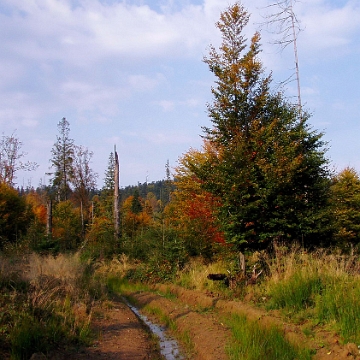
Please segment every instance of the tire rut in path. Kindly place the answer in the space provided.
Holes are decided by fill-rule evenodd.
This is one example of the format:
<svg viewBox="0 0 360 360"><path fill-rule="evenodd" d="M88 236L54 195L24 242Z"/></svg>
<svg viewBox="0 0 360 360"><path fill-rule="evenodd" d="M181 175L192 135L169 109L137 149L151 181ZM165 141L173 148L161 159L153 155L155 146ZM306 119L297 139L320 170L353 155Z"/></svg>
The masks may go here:
<svg viewBox="0 0 360 360"><path fill-rule="evenodd" d="M95 307L94 312L95 316L92 322L92 327L99 336L95 342L89 347L81 349L75 353L69 354L63 354L63 357L52 357L52 359L61 360L106 360L158 360L162 359L156 341L152 336L144 325L125 303L118 298L114 298L104 310L104 306Z"/></svg>

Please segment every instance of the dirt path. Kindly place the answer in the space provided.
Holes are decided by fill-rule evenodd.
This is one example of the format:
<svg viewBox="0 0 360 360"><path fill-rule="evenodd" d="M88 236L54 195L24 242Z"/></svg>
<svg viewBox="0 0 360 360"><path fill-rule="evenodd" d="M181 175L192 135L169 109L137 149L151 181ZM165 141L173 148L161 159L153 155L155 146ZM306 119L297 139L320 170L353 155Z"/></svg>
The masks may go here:
<svg viewBox="0 0 360 360"><path fill-rule="evenodd" d="M47 357L34 357L35 360L45 359L52 360L153 360L162 360L157 340L123 301L119 298L114 298L113 300L94 307L93 312L92 328L97 335L97 339L90 347L78 349L71 349L54 352Z"/></svg>
<svg viewBox="0 0 360 360"><path fill-rule="evenodd" d="M232 301L225 301L213 296L208 296L199 292L186 290L175 286L168 286L160 285L155 288L155 292L137 292L129 294L135 302L140 311L155 323L172 322L173 331L182 345L184 358L194 360L223 360L228 359L226 352L226 344L231 335L229 330L222 322L223 315L231 313L245 314L249 319L259 321L262 326L275 325L284 330L284 335L290 342L313 348L318 352L314 357L315 360L331 359L347 360L360 358L358 349L355 344L340 345L338 337L323 330L318 332L315 337L306 337L303 333L300 326L285 323L276 313L267 313L243 303ZM116 360L148 359L155 360L162 359L153 337L148 333L140 321L124 303L117 299L110 303L107 309L98 309L99 313L95 317L93 325L100 335L98 340L90 347L70 356L62 357L67 360L84 359L96 360L105 359ZM170 293L174 296L164 295Z"/></svg>

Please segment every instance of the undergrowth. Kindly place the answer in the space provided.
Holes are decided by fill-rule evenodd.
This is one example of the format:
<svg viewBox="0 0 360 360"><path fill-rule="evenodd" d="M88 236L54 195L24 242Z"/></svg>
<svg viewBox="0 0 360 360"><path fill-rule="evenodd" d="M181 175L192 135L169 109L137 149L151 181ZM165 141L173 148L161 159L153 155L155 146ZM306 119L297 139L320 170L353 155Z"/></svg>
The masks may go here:
<svg viewBox="0 0 360 360"><path fill-rule="evenodd" d="M93 275L92 265L81 262L78 255L43 256L33 254L19 258L0 257L0 354L12 359L29 359L33 353L42 353L46 355L64 346L77 346L89 344L92 339L90 325L93 302L105 296L104 289Z"/></svg>
<svg viewBox="0 0 360 360"><path fill-rule="evenodd" d="M360 295L360 277L359 273L360 267L358 259L355 255L327 254L323 251L307 253L298 248L289 249L278 247L274 258L266 257L270 271L266 278L254 288L257 299L265 299L265 307L272 309L281 309L285 315L295 322L307 320L317 324L325 325L339 334L345 343L350 342L360 343L360 305L358 300Z"/></svg>

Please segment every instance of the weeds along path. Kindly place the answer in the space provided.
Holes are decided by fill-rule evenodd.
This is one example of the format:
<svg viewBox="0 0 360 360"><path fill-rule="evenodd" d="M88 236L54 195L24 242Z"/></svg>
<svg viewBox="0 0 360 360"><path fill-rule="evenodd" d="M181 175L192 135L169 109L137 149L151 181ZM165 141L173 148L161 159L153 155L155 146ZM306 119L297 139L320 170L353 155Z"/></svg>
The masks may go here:
<svg viewBox="0 0 360 360"><path fill-rule="evenodd" d="M217 360L228 359L226 348L227 344L231 338L231 332L223 322L225 316L231 314L245 315L250 320L258 322L263 327L275 326L282 330L285 338L291 343L300 347L307 347L317 352L312 359L318 360L329 359L360 359L358 347L354 344L341 345L337 336L320 328L316 329L312 336L305 336L302 330L302 325L287 323L275 312L267 312L242 302L223 300L217 297L207 295L198 291L187 290L173 285L156 285L153 292L133 292L128 294L138 308L148 316L152 321L165 323L173 331L177 338L184 346L188 359L201 360Z"/></svg>

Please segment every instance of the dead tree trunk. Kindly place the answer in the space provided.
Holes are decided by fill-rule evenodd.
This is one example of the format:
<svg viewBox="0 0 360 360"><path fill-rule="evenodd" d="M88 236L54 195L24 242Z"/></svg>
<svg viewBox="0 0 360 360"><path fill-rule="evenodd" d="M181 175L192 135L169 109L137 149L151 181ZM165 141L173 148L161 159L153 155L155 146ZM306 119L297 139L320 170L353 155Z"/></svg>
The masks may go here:
<svg viewBox="0 0 360 360"><path fill-rule="evenodd" d="M119 180L120 176L119 171L119 162L118 155L115 148L114 152L115 158L114 180L114 233L115 239L118 239L120 234L119 223Z"/></svg>
<svg viewBox="0 0 360 360"><path fill-rule="evenodd" d="M246 268L245 259L245 255L241 252L239 252L239 261L240 273L243 278L245 278L246 274Z"/></svg>

